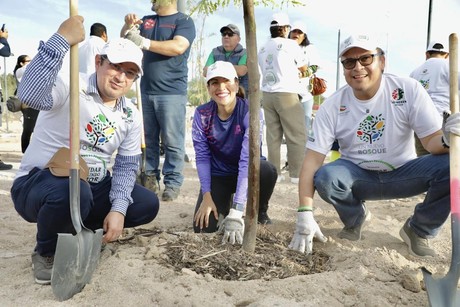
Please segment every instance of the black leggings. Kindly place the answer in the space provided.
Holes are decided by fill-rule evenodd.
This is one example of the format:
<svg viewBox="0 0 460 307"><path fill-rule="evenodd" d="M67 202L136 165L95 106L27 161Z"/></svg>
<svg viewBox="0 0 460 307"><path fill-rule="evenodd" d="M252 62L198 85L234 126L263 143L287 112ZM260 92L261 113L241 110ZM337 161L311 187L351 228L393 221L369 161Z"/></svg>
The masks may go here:
<svg viewBox="0 0 460 307"><path fill-rule="evenodd" d="M211 176L211 196L217 208L218 214L222 214L224 216L228 215L232 204L232 194L234 194L236 190L237 180L237 176ZM259 207L259 213L268 211L268 204L274 189L277 178L277 172L275 167L269 162L265 160L260 160L260 184ZM194 231L195 233L204 232L209 233L217 231L217 226L218 220L215 219L214 214L211 213L209 217L209 226L205 228L201 229L193 223ZM201 190L200 191L196 205L194 217L202 202L203 198Z"/></svg>
<svg viewBox="0 0 460 307"><path fill-rule="evenodd" d="M32 133L33 133L36 122L39 112L39 110L36 110L31 108L27 108L22 110L23 116L23 131L21 137L21 147L22 153L24 153L29 145Z"/></svg>

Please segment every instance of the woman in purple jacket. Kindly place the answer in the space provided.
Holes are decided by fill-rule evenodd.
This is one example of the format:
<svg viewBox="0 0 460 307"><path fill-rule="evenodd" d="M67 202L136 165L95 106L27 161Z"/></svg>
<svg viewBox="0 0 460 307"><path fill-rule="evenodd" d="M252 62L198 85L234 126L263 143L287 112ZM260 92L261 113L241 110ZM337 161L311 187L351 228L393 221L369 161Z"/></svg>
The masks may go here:
<svg viewBox="0 0 460 307"><path fill-rule="evenodd" d="M196 205L194 219L194 232L215 232L218 228L224 229L224 241L228 241L232 244L236 241L241 244L244 231L243 216L247 199L249 148L249 103L243 98L238 97L239 83L236 71L230 62L217 61L208 68L206 79L208 91L211 97L211 101L198 107L194 115L192 130L192 135L196 158L197 170L201 186L201 190ZM260 160L260 198L258 220L260 224L270 224L272 220L267 216L268 203L276 183L277 175L276 168L268 161ZM219 228L218 224L220 215L225 218Z"/></svg>

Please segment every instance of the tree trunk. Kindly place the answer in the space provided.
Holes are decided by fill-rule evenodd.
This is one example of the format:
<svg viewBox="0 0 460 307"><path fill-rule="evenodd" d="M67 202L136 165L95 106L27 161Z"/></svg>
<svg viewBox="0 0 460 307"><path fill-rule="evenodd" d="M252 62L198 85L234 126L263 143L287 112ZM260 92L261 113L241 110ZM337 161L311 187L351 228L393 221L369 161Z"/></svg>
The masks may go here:
<svg viewBox="0 0 460 307"><path fill-rule="evenodd" d="M260 120L259 116L260 106L260 97L259 78L260 80L258 65L257 49L256 28L254 10L254 4L253 0L243 0L244 20L245 26L249 88L248 98L250 107L250 115L249 154L248 177L248 196L245 220L245 228L242 249L253 254L256 240L260 183L259 185L260 169Z"/></svg>

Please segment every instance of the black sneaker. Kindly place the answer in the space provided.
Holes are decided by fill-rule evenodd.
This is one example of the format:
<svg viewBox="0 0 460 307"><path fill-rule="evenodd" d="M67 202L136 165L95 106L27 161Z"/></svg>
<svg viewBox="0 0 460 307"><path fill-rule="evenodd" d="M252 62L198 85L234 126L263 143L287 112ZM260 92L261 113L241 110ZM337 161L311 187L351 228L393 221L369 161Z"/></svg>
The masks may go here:
<svg viewBox="0 0 460 307"><path fill-rule="evenodd" d="M272 222L270 218L267 213L268 212L260 212L258 216L258 224L267 225L272 224Z"/></svg>
<svg viewBox="0 0 460 307"><path fill-rule="evenodd" d="M168 186L166 186L164 191L162 195L162 200L165 201L171 201L175 200L178 196L180 192L180 188Z"/></svg>
<svg viewBox="0 0 460 307"><path fill-rule="evenodd" d="M410 218L405 222L399 233L404 242L408 245L410 254L414 256L425 257L435 257L436 253L429 245L428 239L420 237L410 226L409 222Z"/></svg>
<svg viewBox="0 0 460 307"><path fill-rule="evenodd" d="M370 221L371 217L371 214L369 210L364 206L364 217L359 224L352 227L345 227L338 233L338 237L342 239L346 239L352 241L356 241L361 240L362 237L361 234L365 224Z"/></svg>
<svg viewBox="0 0 460 307"><path fill-rule="evenodd" d="M32 267L34 274L35 282L42 285L46 285L51 283L52 267L53 269L54 257L52 256L48 257L44 257L40 255L36 252L33 252L32 257Z"/></svg>
<svg viewBox="0 0 460 307"><path fill-rule="evenodd" d="M6 164L2 161L0 159L0 170L8 170L12 169L12 165L10 164Z"/></svg>

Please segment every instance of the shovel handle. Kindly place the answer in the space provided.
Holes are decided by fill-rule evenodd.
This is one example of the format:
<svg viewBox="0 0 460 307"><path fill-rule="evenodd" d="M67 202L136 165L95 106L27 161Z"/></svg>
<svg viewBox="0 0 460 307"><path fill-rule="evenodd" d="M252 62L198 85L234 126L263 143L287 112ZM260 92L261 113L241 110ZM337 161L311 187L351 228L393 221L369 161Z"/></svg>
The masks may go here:
<svg viewBox="0 0 460 307"><path fill-rule="evenodd" d="M460 214L460 141L460 137L452 133L450 135L450 180L451 202L451 214ZM458 80L458 38L456 32L449 35L449 53L450 95L450 108L451 114L459 112Z"/></svg>

